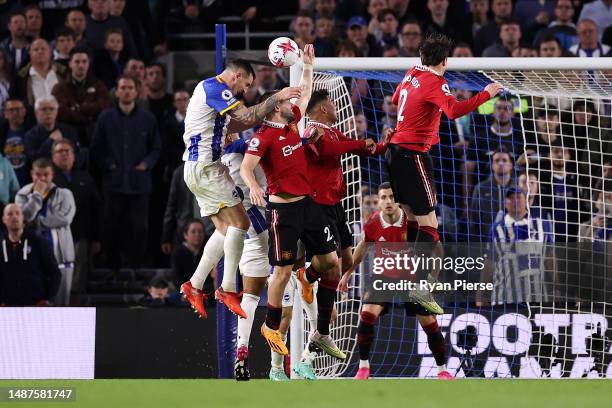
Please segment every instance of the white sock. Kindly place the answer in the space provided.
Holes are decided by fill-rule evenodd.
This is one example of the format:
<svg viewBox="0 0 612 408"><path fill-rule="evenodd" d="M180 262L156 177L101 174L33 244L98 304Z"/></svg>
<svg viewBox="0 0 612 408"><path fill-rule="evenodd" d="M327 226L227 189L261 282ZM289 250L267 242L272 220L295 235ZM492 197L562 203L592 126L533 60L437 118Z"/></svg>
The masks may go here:
<svg viewBox="0 0 612 408"><path fill-rule="evenodd" d="M223 249L225 236L216 229L205 245L201 259L195 271L190 280L193 287L198 289L202 289L205 281L213 268L216 266L223 255L224 247Z"/></svg>
<svg viewBox="0 0 612 408"><path fill-rule="evenodd" d="M310 342L308 341L302 354L302 361L307 363L311 365L316 356L316 353L312 352L309 351L309 348Z"/></svg>
<svg viewBox="0 0 612 408"><path fill-rule="evenodd" d="M237 348L244 346L248 347L254 319L255 312L260 299L260 297L244 292L240 306L246 314L246 319L239 318L237 325Z"/></svg>
<svg viewBox="0 0 612 408"><path fill-rule="evenodd" d="M221 286L225 292L236 292L236 273L241 255L242 255L246 231L230 226L227 229L223 245L224 253L224 265L223 278Z"/></svg>
<svg viewBox="0 0 612 408"><path fill-rule="evenodd" d="M370 367L369 362L369 360L359 360L359 368L368 368Z"/></svg>
<svg viewBox="0 0 612 408"><path fill-rule="evenodd" d="M447 371L446 365L439 365L438 368L438 373L445 371Z"/></svg>
<svg viewBox="0 0 612 408"><path fill-rule="evenodd" d="M271 364L272 368L280 369L284 368L283 367L284 356L277 353L273 351L271 351ZM287 334L285 333L280 333L284 343L286 339Z"/></svg>

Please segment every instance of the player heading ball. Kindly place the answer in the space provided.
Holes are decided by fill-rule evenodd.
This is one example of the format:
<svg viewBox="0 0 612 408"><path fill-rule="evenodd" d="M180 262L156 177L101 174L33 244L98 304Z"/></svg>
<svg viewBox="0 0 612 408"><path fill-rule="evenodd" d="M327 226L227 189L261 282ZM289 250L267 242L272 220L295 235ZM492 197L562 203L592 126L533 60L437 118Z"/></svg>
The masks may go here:
<svg viewBox="0 0 612 408"><path fill-rule="evenodd" d="M438 132L442 110L449 119L453 120L469 113L504 89L500 84L491 83L482 91L468 100L459 102L452 94L447 82L443 76L447 66L447 59L452 49L452 41L444 35L436 33L426 37L419 49L422 65L418 65L409 70L395 91L392 101L398 108L397 124L385 156L389 169L390 180L394 196L408 214L414 214L414 220L419 224L415 242L434 243L439 242L438 225L435 209L437 203L432 160L429 153L431 146L440 142ZM435 302L429 292L413 291L413 298L433 313L441 313L442 309Z"/></svg>

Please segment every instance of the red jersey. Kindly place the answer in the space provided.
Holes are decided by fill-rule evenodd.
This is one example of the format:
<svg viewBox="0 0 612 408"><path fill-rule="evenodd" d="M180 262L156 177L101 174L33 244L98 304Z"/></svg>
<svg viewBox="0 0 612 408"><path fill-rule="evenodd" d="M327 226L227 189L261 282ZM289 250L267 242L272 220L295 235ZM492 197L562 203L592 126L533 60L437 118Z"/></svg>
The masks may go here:
<svg viewBox="0 0 612 408"><path fill-rule="evenodd" d="M393 243L407 242L407 217L404 211L400 209L401 215L398 221L394 224L390 224L384 219L381 211L378 211L369 218L364 227L364 240L367 242L376 243L375 248L376 257L393 257L397 254L401 255L404 251L403 245L393 245ZM385 269L383 273L386 277L397 279L405 275L401 270L391 269Z"/></svg>
<svg viewBox="0 0 612 408"><path fill-rule="evenodd" d="M267 194L272 195L277 195L282 192L296 196L311 195L311 190L307 176L307 168L303 145L297 126L301 118L301 112L297 106L293 106L292 110L295 116L294 120L286 125L272 122L265 121L249 141L246 153L261 157L260 164L267 178Z"/></svg>
<svg viewBox="0 0 612 408"><path fill-rule="evenodd" d="M312 128L321 128L325 132L317 141L306 145L305 153L307 158L308 176L312 189L312 196L315 202L325 205L335 205L343 199L346 193L346 189L341 162L341 155L348 153L366 153L365 146L365 140L355 140L346 136L339 130L320 123L310 121L304 134L309 134Z"/></svg>
<svg viewBox="0 0 612 408"><path fill-rule="evenodd" d="M408 149L423 152L429 151L432 145L439 143L439 137L438 133L440 122L441 112L443 111L449 119L453 120L469 113L488 100L490 96L488 92L483 91L465 101L460 102L452 95L446 80L429 68L421 66L416 66L409 70L396 89L392 99L393 104L398 105L398 112L396 130L389 143L399 144Z"/></svg>

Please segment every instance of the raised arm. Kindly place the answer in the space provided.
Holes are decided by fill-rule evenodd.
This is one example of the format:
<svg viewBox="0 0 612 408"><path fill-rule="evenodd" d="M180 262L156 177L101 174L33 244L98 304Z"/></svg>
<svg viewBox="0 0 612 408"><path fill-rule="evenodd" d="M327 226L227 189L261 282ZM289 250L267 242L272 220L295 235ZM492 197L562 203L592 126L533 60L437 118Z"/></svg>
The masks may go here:
<svg viewBox="0 0 612 408"><path fill-rule="evenodd" d="M482 91L465 101L459 101L451 94L447 84L445 83L441 89L437 89L435 93L432 94L431 101L443 110L447 117L451 120L461 117L471 112L503 90L503 86L496 83L491 83Z"/></svg>
<svg viewBox="0 0 612 408"><path fill-rule="evenodd" d="M287 87L272 95L263 102L248 108L241 104L227 113L231 116L231 120L228 126L228 133L234 133L246 130L251 128L263 121L267 114L271 112L280 102L301 96L301 92L299 87Z"/></svg>
<svg viewBox="0 0 612 408"><path fill-rule="evenodd" d="M295 105L300 109L302 116L304 115L312 93L313 77L313 64L315 59L314 46L311 44L306 44L303 53L300 55L303 62L303 71L299 86L302 92L301 96L296 100Z"/></svg>

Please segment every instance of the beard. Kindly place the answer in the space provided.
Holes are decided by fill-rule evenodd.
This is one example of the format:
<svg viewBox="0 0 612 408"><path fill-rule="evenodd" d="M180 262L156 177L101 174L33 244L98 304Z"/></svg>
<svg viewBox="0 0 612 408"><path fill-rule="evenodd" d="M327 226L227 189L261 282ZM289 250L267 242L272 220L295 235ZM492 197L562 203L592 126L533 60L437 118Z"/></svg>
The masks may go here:
<svg viewBox="0 0 612 408"><path fill-rule="evenodd" d="M282 115L283 118L289 123L295 120L296 117L294 113L290 110Z"/></svg>

